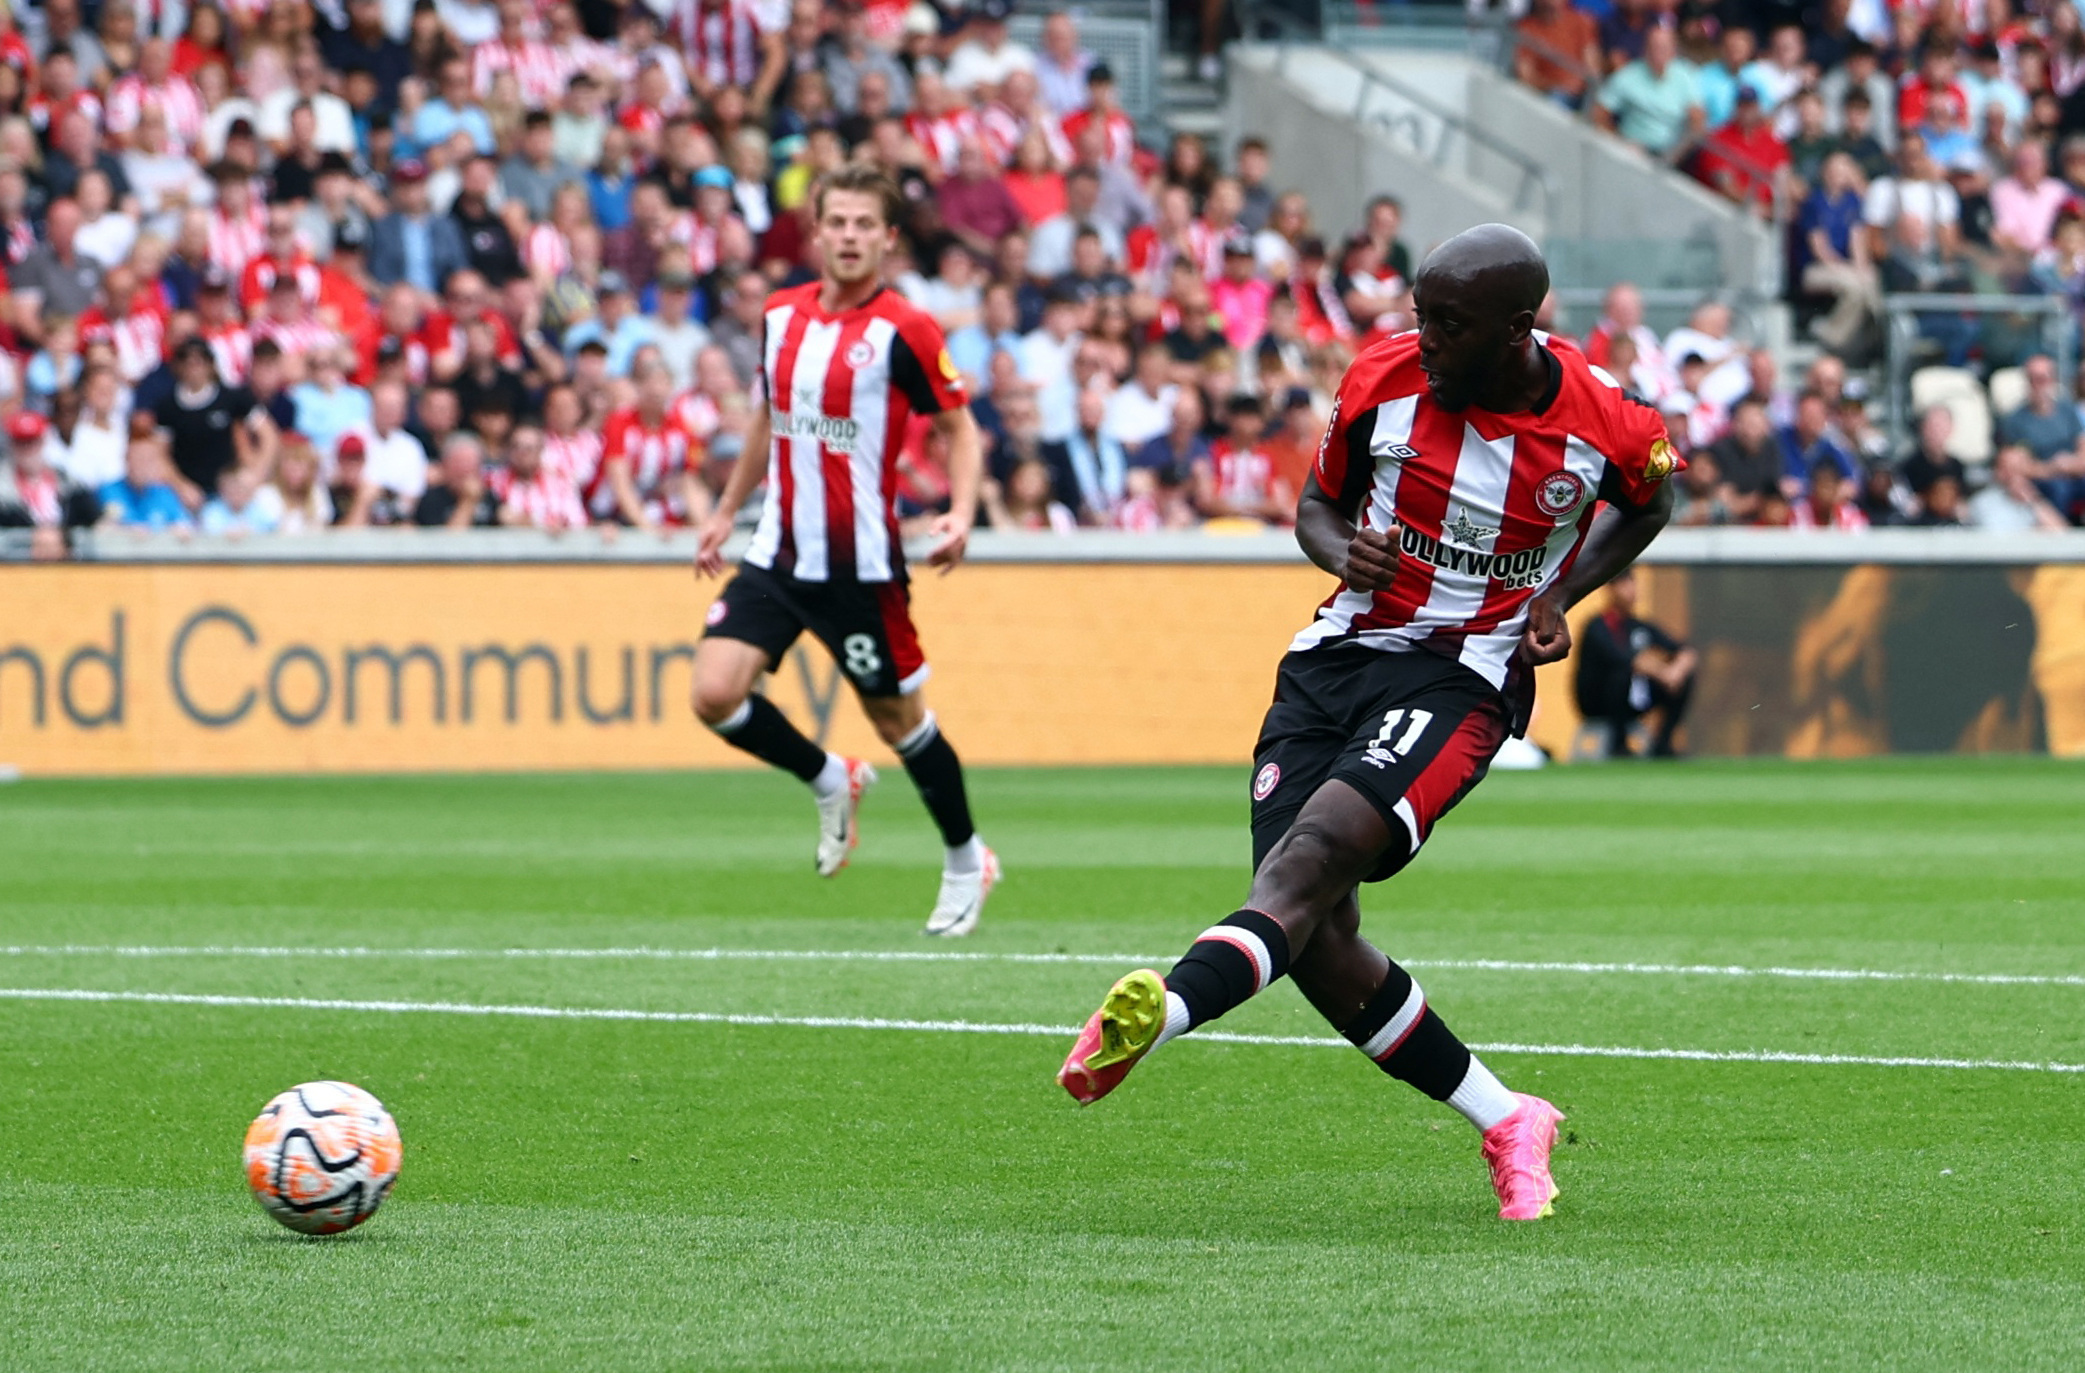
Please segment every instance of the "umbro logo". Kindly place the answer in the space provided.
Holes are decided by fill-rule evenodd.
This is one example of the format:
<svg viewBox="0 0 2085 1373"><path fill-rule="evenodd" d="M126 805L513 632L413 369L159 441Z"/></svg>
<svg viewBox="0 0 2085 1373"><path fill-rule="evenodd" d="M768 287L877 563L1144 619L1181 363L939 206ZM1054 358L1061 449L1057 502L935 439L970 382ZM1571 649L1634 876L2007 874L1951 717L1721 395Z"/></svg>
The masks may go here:
<svg viewBox="0 0 2085 1373"><path fill-rule="evenodd" d="M1401 462L1413 460L1420 456L1417 450L1406 444L1392 444L1382 450L1383 455Z"/></svg>

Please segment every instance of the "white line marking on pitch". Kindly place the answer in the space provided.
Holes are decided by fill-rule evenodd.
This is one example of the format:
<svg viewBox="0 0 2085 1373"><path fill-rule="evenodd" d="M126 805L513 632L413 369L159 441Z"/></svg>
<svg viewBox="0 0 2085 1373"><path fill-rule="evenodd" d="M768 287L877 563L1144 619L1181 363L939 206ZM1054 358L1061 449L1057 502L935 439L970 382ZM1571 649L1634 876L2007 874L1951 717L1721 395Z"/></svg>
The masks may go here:
<svg viewBox="0 0 2085 1373"><path fill-rule="evenodd" d="M569 1020L719 1024L755 1027L793 1027L1057 1037L1068 1039L1080 1032L1076 1026L1019 1022L1007 1023L867 1017L788 1016L752 1013L654 1011L631 1009L349 999L332 999L78 989L0 988L0 1000L146 1004L391 1013L416 1013ZM1602 1058L1809 1065L2024 1071L2069 1074L2085 1073L2085 1064L2048 1062L1610 1046L1482 1043L1469 1046L1478 1052ZM1194 1033L1194 1041L1264 1046L1351 1047L1345 1039L1320 1036L1262 1035L1220 1032Z"/></svg>
<svg viewBox="0 0 2085 1373"><path fill-rule="evenodd" d="M363 946L288 946L0 945L0 956L86 956L140 958L198 957L445 960L482 959L547 960L827 961L1129 965L1171 963L1171 957L1145 954L1100 954L919 950L773 950L722 948L680 949L651 947L593 948L426 948ZM1858 982L1902 982L2085 987L2085 975L1963 973L1741 965L1475 959L1402 959L1403 966L1416 969L1604 975L1694 976Z"/></svg>

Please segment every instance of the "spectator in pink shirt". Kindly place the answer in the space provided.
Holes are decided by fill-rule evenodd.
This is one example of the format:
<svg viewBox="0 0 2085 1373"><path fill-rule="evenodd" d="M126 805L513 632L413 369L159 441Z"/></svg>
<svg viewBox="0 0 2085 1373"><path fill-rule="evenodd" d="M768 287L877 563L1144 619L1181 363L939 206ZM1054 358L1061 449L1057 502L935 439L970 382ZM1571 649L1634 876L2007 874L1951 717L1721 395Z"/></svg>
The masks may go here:
<svg viewBox="0 0 2085 1373"><path fill-rule="evenodd" d="M2049 246L2058 213L2071 198L2071 192L2064 182L2049 175L2047 151L2039 141L2030 139L2022 142L2013 155L2012 174L1994 183L1989 195L1994 218L1993 236L1998 245L2030 256Z"/></svg>
<svg viewBox="0 0 2085 1373"><path fill-rule="evenodd" d="M1224 241L1222 274L1209 287L1211 303L1223 321L1223 333L1233 349L1242 351L1253 347L1264 333L1270 301L1275 291L1274 284L1257 273L1253 246L1249 237L1239 231Z"/></svg>

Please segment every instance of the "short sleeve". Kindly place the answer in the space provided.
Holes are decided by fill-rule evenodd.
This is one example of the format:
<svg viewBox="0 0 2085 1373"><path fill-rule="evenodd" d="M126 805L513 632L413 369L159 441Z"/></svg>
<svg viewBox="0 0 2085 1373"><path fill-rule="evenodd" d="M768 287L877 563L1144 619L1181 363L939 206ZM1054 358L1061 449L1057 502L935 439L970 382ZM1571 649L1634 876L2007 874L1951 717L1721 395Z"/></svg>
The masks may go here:
<svg viewBox="0 0 2085 1373"><path fill-rule="evenodd" d="M1342 385L1310 472L1319 487L1341 509L1351 511L1357 509L1373 476L1373 466L1367 456L1377 409L1355 394L1351 380Z"/></svg>
<svg viewBox="0 0 2085 1373"><path fill-rule="evenodd" d="M932 415L963 407L969 400L963 379L948 350L940 328L929 319L922 317L902 324L892 342L890 368L892 385L905 396L914 414Z"/></svg>
<svg viewBox="0 0 2085 1373"><path fill-rule="evenodd" d="M1653 407L1636 399L1616 394L1615 402L1620 412L1615 449L1609 453L1609 478L1613 485L1611 494L1632 507L1650 503L1660 485L1686 465L1670 441L1664 419Z"/></svg>

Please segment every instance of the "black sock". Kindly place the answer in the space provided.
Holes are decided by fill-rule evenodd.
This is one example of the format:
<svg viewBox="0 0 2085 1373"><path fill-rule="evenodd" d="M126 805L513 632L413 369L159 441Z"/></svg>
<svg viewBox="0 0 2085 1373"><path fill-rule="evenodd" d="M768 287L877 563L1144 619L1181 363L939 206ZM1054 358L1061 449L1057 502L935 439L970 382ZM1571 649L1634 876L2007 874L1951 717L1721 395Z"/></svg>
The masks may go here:
<svg viewBox="0 0 2085 1373"><path fill-rule="evenodd" d="M826 762L826 751L799 731L765 695L751 694L732 717L714 726L713 730L726 742L808 783L818 776Z"/></svg>
<svg viewBox="0 0 2085 1373"><path fill-rule="evenodd" d="M1190 1028L1222 1016L1284 975L1290 965L1287 932L1272 918L1254 909L1242 909L1204 932L1164 979L1167 991L1179 996L1187 1009Z"/></svg>
<svg viewBox="0 0 2085 1373"><path fill-rule="evenodd" d="M1471 1063L1471 1053L1425 1002L1423 991L1409 973L1392 961L1384 984L1342 1033L1390 1075L1417 1088L1436 1100L1446 1101L1463 1082Z"/></svg>
<svg viewBox="0 0 2085 1373"><path fill-rule="evenodd" d="M937 719L930 710L918 727L895 747L949 849L967 844L975 833L969 807L961 763L955 751L938 729Z"/></svg>

